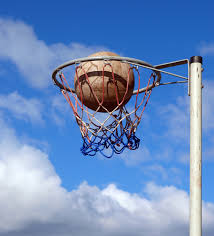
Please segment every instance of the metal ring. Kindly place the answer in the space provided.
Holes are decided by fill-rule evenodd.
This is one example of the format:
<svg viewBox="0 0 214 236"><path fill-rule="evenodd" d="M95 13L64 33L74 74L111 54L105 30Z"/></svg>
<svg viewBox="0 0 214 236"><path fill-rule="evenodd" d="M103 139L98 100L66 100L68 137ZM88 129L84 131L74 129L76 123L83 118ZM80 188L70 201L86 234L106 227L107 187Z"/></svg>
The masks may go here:
<svg viewBox="0 0 214 236"><path fill-rule="evenodd" d="M147 90L145 89L151 90L154 86L155 88L155 84L160 82L161 78L161 75L159 71L154 69L156 68L147 62L132 58L125 57L111 56L100 56L98 57L86 57L73 60L65 62L66 63L62 64L55 69L52 74L52 80L53 80L55 85L64 90L64 86L58 81L56 77L58 73L59 72L64 68L70 66L74 64L78 64L83 62L94 61L108 60L111 61L119 61L129 63L136 66L142 67L153 70L157 77L156 81L147 88L147 87L142 88L138 91L139 90L134 90L133 93L133 95L137 94L138 92L141 93L145 91ZM65 87L67 91L70 91L70 89L66 87ZM76 90L72 89L72 92L75 93L75 91Z"/></svg>

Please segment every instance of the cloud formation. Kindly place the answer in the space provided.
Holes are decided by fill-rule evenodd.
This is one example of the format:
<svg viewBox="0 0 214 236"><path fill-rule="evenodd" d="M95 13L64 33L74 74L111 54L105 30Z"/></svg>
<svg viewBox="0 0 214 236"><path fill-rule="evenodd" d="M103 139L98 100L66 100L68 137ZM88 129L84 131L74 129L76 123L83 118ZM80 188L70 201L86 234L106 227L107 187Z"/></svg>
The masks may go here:
<svg viewBox="0 0 214 236"><path fill-rule="evenodd" d="M72 118L76 123L74 115L71 108L64 97L60 94L56 94L58 95L51 97L51 103L49 115L50 115L52 120L60 127L63 127L65 124L67 119L68 120L70 121Z"/></svg>
<svg viewBox="0 0 214 236"><path fill-rule="evenodd" d="M213 55L214 55L214 43L212 42L210 43L204 43L200 46L199 51L202 56Z"/></svg>
<svg viewBox="0 0 214 236"><path fill-rule="evenodd" d="M189 156L187 148L189 148L190 117L189 107L190 105L190 99L187 95L185 96L180 96L177 98L175 103L170 103L164 106L159 105L157 111L156 111L160 121L162 121L161 125L165 125L164 132L161 133L162 139L157 140L163 145L164 149L161 153L161 155L164 155L164 151L168 150L170 154L169 156L175 160L176 154L182 163L189 162ZM203 83L204 87L202 90L202 123L203 139L207 141L204 144L204 160L213 160L213 146L214 140L211 138L214 130L213 118L214 116L214 94L213 96L214 85L213 81L204 79ZM177 144L180 145L178 150Z"/></svg>
<svg viewBox="0 0 214 236"><path fill-rule="evenodd" d="M28 25L21 21L0 18L0 60L8 60L15 64L20 73L22 74L28 83L31 87L40 88L46 88L51 82L51 76L52 72L58 65L63 63L68 60L85 56L87 56L97 51L106 49L104 47L88 46L83 45L78 43L73 43L66 45L59 43L48 45L43 41L38 38L34 31L32 27Z"/></svg>
<svg viewBox="0 0 214 236"><path fill-rule="evenodd" d="M0 224L0 235L15 236L24 235L43 236L54 236L59 235L66 236L70 235L81 236L85 235L102 236L112 235L113 236L131 236L149 235L153 236L164 235L187 235L188 231L188 194L184 191L171 186L158 186L153 183L148 183L142 194L132 194L126 191L119 189L115 184L110 184L103 189L83 183L76 189L69 192L61 186L61 182L60 178L56 173L46 153L34 147L21 142L16 135L13 129L7 127L3 120L0 118L0 190L0 215L1 219ZM211 203L203 203L204 219L204 236L211 236L214 229L214 205Z"/></svg>
<svg viewBox="0 0 214 236"><path fill-rule="evenodd" d="M22 96L17 92L16 91L9 94L5 95L0 94L0 108L5 109L12 113L16 118L25 120L26 121L35 122L39 122L39 123L43 121L42 116L43 106L39 100L35 98L28 98L28 99Z"/></svg>

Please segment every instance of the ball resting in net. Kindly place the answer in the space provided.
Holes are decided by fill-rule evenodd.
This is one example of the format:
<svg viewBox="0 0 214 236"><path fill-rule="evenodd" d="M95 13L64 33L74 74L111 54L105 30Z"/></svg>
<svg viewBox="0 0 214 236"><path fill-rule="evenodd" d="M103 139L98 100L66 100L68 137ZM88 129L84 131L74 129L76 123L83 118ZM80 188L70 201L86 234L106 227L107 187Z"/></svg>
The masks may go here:
<svg viewBox="0 0 214 236"><path fill-rule="evenodd" d="M149 100L153 86L154 88L157 74L152 71L149 77L144 90L140 89L141 82L140 73L137 66L119 60L120 66L114 63L119 61L113 59L93 60L89 64L87 60L83 62L75 63L74 74L74 84L75 90L70 87L69 82L61 69L58 75L61 91L72 109L81 133L83 141L83 145L81 150L84 155L94 156L96 153L100 153L106 157L111 157L114 153L118 154L122 153L125 149L134 150L139 147L140 140L136 135L136 130L140 122L146 106ZM137 89L133 92L134 86L134 75L133 71L135 71L135 81ZM99 74L94 73L94 67L98 68ZM123 72L117 69L118 67L123 68ZM123 82L120 82L122 77ZM109 83L112 85L109 88Z"/></svg>
<svg viewBox="0 0 214 236"><path fill-rule="evenodd" d="M87 107L95 111L102 112L112 111L117 107L124 106L128 102L132 95L134 87L134 74L129 64L119 61L113 61L110 63L106 61L102 60L103 61L92 61L81 63L77 69L74 81L75 92L80 101ZM117 54L110 52L99 52L89 56L89 57L108 56L118 56Z"/></svg>

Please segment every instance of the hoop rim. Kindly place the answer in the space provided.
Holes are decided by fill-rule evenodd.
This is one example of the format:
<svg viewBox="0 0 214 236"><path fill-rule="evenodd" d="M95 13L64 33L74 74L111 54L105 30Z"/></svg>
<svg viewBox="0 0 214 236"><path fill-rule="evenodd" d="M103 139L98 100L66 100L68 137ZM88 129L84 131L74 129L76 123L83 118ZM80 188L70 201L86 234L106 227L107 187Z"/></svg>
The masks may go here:
<svg viewBox="0 0 214 236"><path fill-rule="evenodd" d="M102 61L100 60L109 61L120 61L126 63L130 63L133 65L137 66L142 67L153 70L154 73L156 74L157 78L155 82L158 85L160 83L161 79L161 74L155 67L148 63L144 61L137 59L127 57L113 56L99 56L97 57L85 57L68 61L60 65L53 71L52 75L52 79L55 85L59 87L61 89L65 90L65 89L70 92L70 89L66 87L64 89L64 86L58 81L56 77L57 75L62 69L75 64L79 64L83 62L94 61ZM148 86L150 87L145 87L138 90L134 90L133 93L133 95L144 92L147 90L151 90L154 86L155 88L155 84L152 84ZM72 89L72 92L75 93L75 91L76 90Z"/></svg>

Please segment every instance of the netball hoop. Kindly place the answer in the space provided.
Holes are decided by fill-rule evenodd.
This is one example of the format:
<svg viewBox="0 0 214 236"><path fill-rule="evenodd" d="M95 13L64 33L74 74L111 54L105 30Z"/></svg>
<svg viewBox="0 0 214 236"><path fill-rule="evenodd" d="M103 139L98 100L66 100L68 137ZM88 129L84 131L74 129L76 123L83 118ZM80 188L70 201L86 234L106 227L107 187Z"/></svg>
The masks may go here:
<svg viewBox="0 0 214 236"><path fill-rule="evenodd" d="M83 144L81 151L84 155L94 156L98 152L107 157L111 157L114 153L118 154L122 153L125 149L134 150L139 147L140 139L136 135L137 128L141 120L146 107L149 101L153 88L161 85L180 82L188 82L186 81L180 81L165 83L161 83L161 64L159 69L143 61L135 59L117 56L113 53L105 52L101 52L85 58L82 58L65 63L54 70L52 77L54 84L59 87L63 95L71 107L82 136ZM175 63L184 65L184 61ZM184 79L186 77L176 76ZM172 74L167 72L164 73Z"/></svg>
<svg viewBox="0 0 214 236"><path fill-rule="evenodd" d="M151 70L153 67L145 62L133 60L126 58L111 56L103 56L101 57L89 57L76 60L63 65L56 69L53 74L53 79L56 85L60 88L62 93L72 109L81 133L83 140L83 145L81 149L83 154L93 156L98 152L102 154L106 157L111 157L114 153L119 154L126 148L133 150L138 149L140 140L136 135L136 131L141 119L146 106L148 103L152 90L161 79L159 72ZM118 85L121 80L118 75L119 72L115 73L115 63L120 63L122 65L128 65L127 73L125 77L127 78L124 85L123 96L121 96L121 91ZM90 82L90 73L85 63L90 63L99 65L100 69L95 72L93 71L96 77L95 79L99 81L100 90L99 94L95 94L98 88L93 86L94 80ZM149 77L144 88L140 88L142 81L141 74L139 68L142 65L151 68ZM68 66L73 68L73 80L75 85L75 89L73 89L69 79L67 79L62 69ZM132 87L131 96L128 98L129 104L126 98L130 88L129 84L131 72L135 77L136 90ZM110 88L114 93L109 100L106 94L110 94ZM88 89L87 94L84 94L84 85L87 84ZM113 104L112 100L115 100L115 107L109 106L109 101ZM85 103L84 98L89 96L90 100ZM106 149L111 150L110 152L105 153ZM112 85L106 88L107 83ZM77 89L79 89L79 97L77 93ZM106 95L108 100L105 101ZM91 102L94 104L87 105Z"/></svg>

